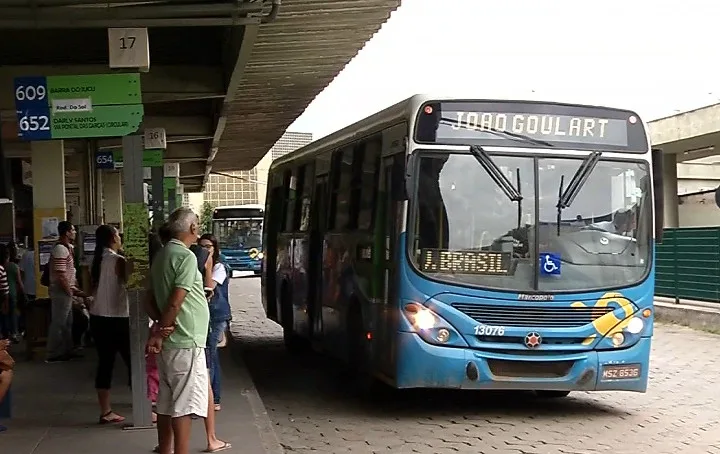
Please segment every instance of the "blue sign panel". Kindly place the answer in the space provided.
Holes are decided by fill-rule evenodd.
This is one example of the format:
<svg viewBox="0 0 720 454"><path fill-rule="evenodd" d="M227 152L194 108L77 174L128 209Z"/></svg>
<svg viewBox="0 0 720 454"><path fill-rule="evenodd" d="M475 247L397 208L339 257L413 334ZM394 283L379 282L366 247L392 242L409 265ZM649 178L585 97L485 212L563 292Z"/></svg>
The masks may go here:
<svg viewBox="0 0 720 454"><path fill-rule="evenodd" d="M14 79L14 97L18 127L18 136L24 140L47 140L51 139L51 119L48 99L47 78L41 77L20 77Z"/></svg>
<svg viewBox="0 0 720 454"><path fill-rule="evenodd" d="M100 151L96 153L95 160L95 164L96 169L101 169L114 170L114 162L113 155L112 151Z"/></svg>
<svg viewBox="0 0 720 454"><path fill-rule="evenodd" d="M561 275L561 260L559 254L549 253L544 252L540 254L540 273L546 275Z"/></svg>

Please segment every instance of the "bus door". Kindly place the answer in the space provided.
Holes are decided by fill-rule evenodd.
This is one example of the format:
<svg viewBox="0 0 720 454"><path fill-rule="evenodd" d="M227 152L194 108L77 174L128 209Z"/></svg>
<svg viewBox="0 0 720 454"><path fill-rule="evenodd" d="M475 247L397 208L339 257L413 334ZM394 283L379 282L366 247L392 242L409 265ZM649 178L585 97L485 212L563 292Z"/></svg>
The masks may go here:
<svg viewBox="0 0 720 454"><path fill-rule="evenodd" d="M324 238L327 230L328 196L328 174L317 176L315 180L313 202L311 208L310 237L310 243L308 252L309 256L308 297L308 310L311 325L310 336L312 340L321 340L323 335L322 322L323 272L324 248Z"/></svg>
<svg viewBox="0 0 720 454"><path fill-rule="evenodd" d="M397 277L398 237L401 225L402 189L404 182L404 154L400 153L383 159L381 171L380 186L378 194L376 233L376 245L380 260L376 262L376 276L380 283L379 287L381 303L376 306L380 312L378 315L379 325L376 332L376 344L380 346L377 350L376 356L380 370L387 376L391 378L395 377L395 347L397 336L397 318L399 314L397 304Z"/></svg>
<svg viewBox="0 0 720 454"><path fill-rule="evenodd" d="M266 314L270 319L278 321L279 309L276 304L277 302L277 287L278 283L276 278L277 268L277 256L278 236L282 230L281 226L283 209L283 186L274 186L270 192L269 202L266 215L267 217L267 222L263 229L264 240L263 245L264 250L263 265L264 272L262 277L261 284L263 291Z"/></svg>

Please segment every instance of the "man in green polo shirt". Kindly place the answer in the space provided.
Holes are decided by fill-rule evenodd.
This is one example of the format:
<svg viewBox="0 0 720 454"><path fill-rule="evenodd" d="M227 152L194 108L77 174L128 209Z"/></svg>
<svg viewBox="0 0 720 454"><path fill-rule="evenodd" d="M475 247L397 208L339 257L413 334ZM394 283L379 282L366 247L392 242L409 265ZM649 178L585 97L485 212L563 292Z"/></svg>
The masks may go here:
<svg viewBox="0 0 720 454"><path fill-rule="evenodd" d="M165 334L154 336L148 341L148 350L156 353L159 375L159 391L157 401L159 454L171 454L174 445L174 454L189 454L189 449L192 415L207 418L209 395L209 380L204 350L209 327L209 310L196 257L188 247L197 241L199 230L199 218L190 209L180 208L170 215L167 225L172 238L155 256L150 271L150 292L151 296L150 315L159 322L160 331Z"/></svg>

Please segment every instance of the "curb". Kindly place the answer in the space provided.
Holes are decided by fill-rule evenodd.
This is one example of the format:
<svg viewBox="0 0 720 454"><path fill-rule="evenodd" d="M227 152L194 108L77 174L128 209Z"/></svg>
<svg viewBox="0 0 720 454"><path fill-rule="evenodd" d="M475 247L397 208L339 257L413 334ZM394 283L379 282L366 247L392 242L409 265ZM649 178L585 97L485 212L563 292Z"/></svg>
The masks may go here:
<svg viewBox="0 0 720 454"><path fill-rule="evenodd" d="M240 374L242 379L246 384L242 392L244 396L248 399L253 415L254 423L260 436L265 452L269 454L285 454L285 451L279 439L260 396L245 364L241 352L241 342L233 336L229 328L226 333L231 354L236 363L240 366L241 371Z"/></svg>
<svg viewBox="0 0 720 454"><path fill-rule="evenodd" d="M675 324L689 327L693 329L700 330L716 334L720 334L720 305L716 308L672 303L660 301L656 299L654 304L655 308L656 321L663 323Z"/></svg>

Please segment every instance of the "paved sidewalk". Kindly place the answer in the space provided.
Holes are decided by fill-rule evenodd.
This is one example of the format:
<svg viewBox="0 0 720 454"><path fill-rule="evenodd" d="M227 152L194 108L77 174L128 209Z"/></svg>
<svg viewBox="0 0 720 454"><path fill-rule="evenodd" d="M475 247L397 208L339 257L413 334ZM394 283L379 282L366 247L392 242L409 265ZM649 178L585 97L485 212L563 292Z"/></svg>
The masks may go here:
<svg viewBox="0 0 720 454"><path fill-rule="evenodd" d="M0 434L0 453L25 454L77 454L92 453L115 454L149 453L156 443L156 430L123 430L118 426L101 426L97 424L98 410L93 386L94 354L90 350L85 359L63 364L46 364L42 362L22 362L17 365L13 393L13 419L3 422L10 430ZM232 344L222 350L223 378L223 410L217 415L217 433L220 438L233 444L233 448L227 453L260 454L279 454L283 452L263 405L239 355L234 354L236 349ZM131 396L128 388L121 385L126 381L125 369L118 357L113 400L115 410L131 420ZM192 450L198 452L205 449L205 435L202 420L196 420L193 425Z"/></svg>

